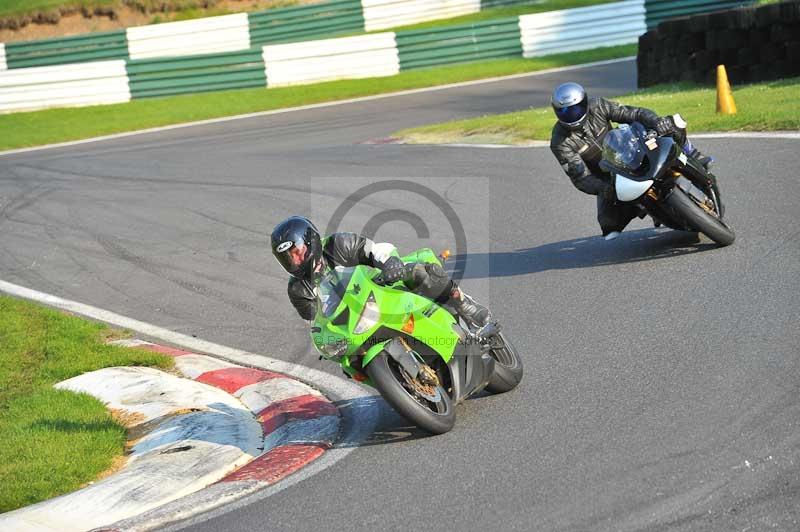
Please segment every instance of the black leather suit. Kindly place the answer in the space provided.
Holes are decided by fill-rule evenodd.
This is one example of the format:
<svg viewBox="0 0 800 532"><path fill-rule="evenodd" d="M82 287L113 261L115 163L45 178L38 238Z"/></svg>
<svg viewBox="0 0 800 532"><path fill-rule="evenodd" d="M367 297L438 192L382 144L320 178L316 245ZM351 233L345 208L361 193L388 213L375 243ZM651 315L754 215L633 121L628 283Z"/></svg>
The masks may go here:
<svg viewBox="0 0 800 532"><path fill-rule="evenodd" d="M604 236L613 231L621 231L639 212L635 205L614 203L613 186L610 175L599 168L603 137L611 128L611 122L622 123L640 122L649 129L655 129L659 117L653 111L643 108L627 106L601 98L592 98L589 102L586 117L581 127L573 131L560 122L556 123L552 131L550 147L557 160L576 188L588 194L597 196L597 218ZM686 139L685 129L673 135L682 146Z"/></svg>
<svg viewBox="0 0 800 532"><path fill-rule="evenodd" d="M365 265L381 269L390 255L388 248L395 249L388 244L377 244L365 236L347 232L337 232L322 240L323 267L330 268L337 266L349 267L359 265ZM442 267L437 264L424 264L414 268L413 286L418 293L433 299L448 298L454 284ZM289 280L288 289L289 299L301 317L307 320L313 319L316 312L316 304L315 285L313 279L301 279L293 277Z"/></svg>

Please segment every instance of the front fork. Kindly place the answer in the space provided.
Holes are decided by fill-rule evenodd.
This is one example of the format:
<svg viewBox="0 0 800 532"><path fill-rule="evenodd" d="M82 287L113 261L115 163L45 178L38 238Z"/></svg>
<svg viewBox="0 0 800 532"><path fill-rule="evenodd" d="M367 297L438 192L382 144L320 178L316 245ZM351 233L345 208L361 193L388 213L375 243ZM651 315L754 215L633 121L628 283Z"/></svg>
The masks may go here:
<svg viewBox="0 0 800 532"><path fill-rule="evenodd" d="M713 173L708 173L709 179L709 185L708 187L711 198L714 203L716 211L719 215L720 220L724 215L724 204L721 202L719 190L716 177Z"/></svg>
<svg viewBox="0 0 800 532"><path fill-rule="evenodd" d="M708 173L708 179L698 180L692 180L687 176L678 172L673 172L672 179L665 182L657 183L646 192L645 197L647 198L645 206L649 213L663 213L663 200L677 187L697 202L700 207L710 214L721 219L724 211L718 195L715 175ZM662 218L663 214L654 216L657 222L664 222Z"/></svg>
<svg viewBox="0 0 800 532"><path fill-rule="evenodd" d="M724 213L724 205L722 204L716 176L691 157L689 156L683 158L679 157L677 162L681 172L673 171L676 180L682 177L690 182L701 190L704 196L709 196L714 206L714 214L721 218ZM686 190L683 186L682 189Z"/></svg>

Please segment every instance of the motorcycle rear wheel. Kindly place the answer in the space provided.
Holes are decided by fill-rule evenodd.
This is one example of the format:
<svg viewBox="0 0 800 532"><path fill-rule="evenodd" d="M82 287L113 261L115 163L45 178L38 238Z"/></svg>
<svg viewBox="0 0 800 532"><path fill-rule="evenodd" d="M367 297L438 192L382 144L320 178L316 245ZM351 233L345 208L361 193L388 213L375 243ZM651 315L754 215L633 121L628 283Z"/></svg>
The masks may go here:
<svg viewBox="0 0 800 532"><path fill-rule="evenodd" d="M686 221L693 228L703 233L715 242L721 246L726 246L732 244L735 239L735 234L732 228L731 228L721 220L709 214L678 187L675 187L665 202L669 207L673 209L678 216Z"/></svg>
<svg viewBox="0 0 800 532"><path fill-rule="evenodd" d="M487 391L497 394L507 392L515 388L521 380L523 375L523 367L522 360L515 346L500 333L495 340L499 339L498 346L490 351L491 356L495 359L495 369L486 388Z"/></svg>
<svg viewBox="0 0 800 532"><path fill-rule="evenodd" d="M374 358L365 369L372 382L387 402L401 415L422 429L433 434L440 434L450 431L455 423L455 410L452 400L445 389L440 385L437 389L440 401L433 402L422 397L410 390L399 365L390 355L383 353Z"/></svg>

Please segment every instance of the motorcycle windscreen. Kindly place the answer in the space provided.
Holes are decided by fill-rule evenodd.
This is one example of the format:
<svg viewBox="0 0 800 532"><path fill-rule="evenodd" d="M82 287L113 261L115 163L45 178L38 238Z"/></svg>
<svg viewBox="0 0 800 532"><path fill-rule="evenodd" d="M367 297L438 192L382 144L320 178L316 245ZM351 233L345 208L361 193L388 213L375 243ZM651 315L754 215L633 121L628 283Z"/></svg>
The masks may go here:
<svg viewBox="0 0 800 532"><path fill-rule="evenodd" d="M325 274L320 283L317 290L317 298L320 310L324 316L328 317L332 316L344 297L350 280L356 268L345 268L337 266L335 269L330 270Z"/></svg>
<svg viewBox="0 0 800 532"><path fill-rule="evenodd" d="M624 171L635 171L640 168L647 150L643 144L643 136L645 132L644 127L640 124L635 122L629 126L621 125L619 128L610 130L603 138L602 143L602 158L613 166L621 169Z"/></svg>
<svg viewBox="0 0 800 532"><path fill-rule="evenodd" d="M653 185L654 181L652 180L638 181L632 180L620 175L616 175L615 182L615 186L617 198L621 201L627 202L636 200L644 194Z"/></svg>

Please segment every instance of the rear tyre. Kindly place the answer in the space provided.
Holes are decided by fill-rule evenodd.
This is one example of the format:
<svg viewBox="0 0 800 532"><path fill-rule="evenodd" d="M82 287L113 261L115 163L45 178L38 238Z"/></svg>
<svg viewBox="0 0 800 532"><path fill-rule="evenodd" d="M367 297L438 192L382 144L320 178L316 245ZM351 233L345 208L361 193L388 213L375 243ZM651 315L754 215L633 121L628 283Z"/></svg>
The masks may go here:
<svg viewBox="0 0 800 532"><path fill-rule="evenodd" d="M732 244L735 239L735 234L732 228L713 215L709 214L686 194L683 190L676 186L665 202L679 217L687 222L689 226L703 233L716 243L722 246L726 246Z"/></svg>
<svg viewBox="0 0 800 532"><path fill-rule="evenodd" d="M523 375L523 364L517 350L509 340L501 333L492 339L496 346L490 352L491 356L495 359L495 370L486 388L489 391L493 393L505 393L515 388L521 380Z"/></svg>
<svg viewBox="0 0 800 532"><path fill-rule="evenodd" d="M438 401L432 401L421 396L410 387L398 363L389 354L383 353L374 358L367 366L365 370L372 382L387 402L401 415L422 429L433 434L441 434L449 431L453 428L455 421L455 412L452 400L445 389L441 386L437 387Z"/></svg>

